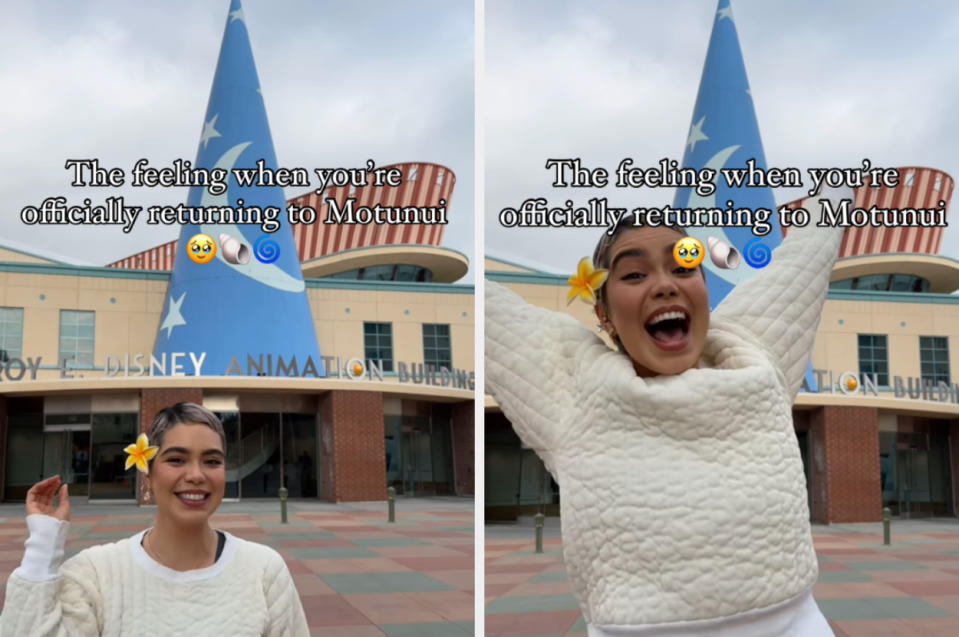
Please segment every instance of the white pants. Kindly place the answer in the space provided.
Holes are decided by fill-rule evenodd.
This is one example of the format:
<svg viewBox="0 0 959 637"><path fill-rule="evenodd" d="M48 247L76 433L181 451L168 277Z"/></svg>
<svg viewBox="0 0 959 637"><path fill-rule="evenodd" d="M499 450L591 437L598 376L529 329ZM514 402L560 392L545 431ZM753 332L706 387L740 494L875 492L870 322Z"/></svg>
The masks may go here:
<svg viewBox="0 0 959 637"><path fill-rule="evenodd" d="M832 630L813 599L812 592L808 592L774 607L719 619L638 626L608 626L588 625L588 637L697 637L701 636L718 637L834 637Z"/></svg>

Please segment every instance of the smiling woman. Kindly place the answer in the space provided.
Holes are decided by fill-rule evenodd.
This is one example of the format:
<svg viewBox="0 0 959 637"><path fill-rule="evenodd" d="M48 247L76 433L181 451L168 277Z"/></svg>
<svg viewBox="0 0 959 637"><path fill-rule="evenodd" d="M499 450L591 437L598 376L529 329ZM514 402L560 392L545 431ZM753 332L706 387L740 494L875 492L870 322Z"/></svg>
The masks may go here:
<svg viewBox="0 0 959 637"><path fill-rule="evenodd" d="M210 518L222 501L225 487L225 437L222 424L212 412L192 403L181 403L159 411L151 427L153 447L139 441L127 449L135 461L150 462L145 480L158 509L154 526L120 542L88 548L63 563L70 516L67 488L56 475L33 486L27 496L27 522L30 532L21 566L9 577L0 627L2 635L113 636L140 634L147 628L154 634L306 636L309 632L303 608L283 558L272 549L212 528ZM54 508L54 495L59 494L59 504Z"/></svg>
<svg viewBox="0 0 959 637"><path fill-rule="evenodd" d="M489 280L486 285L486 386L526 447L536 451L559 485L564 557L571 583L581 605L590 637L636 637L649 635L737 637L768 635L831 636L831 632L810 593L817 576L802 463L792 423L791 404L802 380L843 229L796 228L775 252L771 263L752 279L736 287L712 314L702 270L686 267L673 255L686 233L673 227L639 227L623 224L601 238L593 257L594 266L609 273L604 280L589 281L601 327L618 347L614 350L573 317L528 304L523 297ZM586 280L589 266L572 280Z"/></svg>

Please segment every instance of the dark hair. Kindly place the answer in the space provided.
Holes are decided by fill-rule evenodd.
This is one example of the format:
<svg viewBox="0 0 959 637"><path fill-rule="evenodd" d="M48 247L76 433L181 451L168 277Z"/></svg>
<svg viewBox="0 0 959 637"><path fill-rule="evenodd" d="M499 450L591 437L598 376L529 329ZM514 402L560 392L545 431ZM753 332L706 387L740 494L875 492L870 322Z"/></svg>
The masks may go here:
<svg viewBox="0 0 959 637"><path fill-rule="evenodd" d="M183 402L160 410L155 417L149 431L149 436L153 445L160 447L167 432L176 426L182 424L193 424L207 426L217 433L220 438L224 451L226 450L226 438L223 426L218 417L211 411L197 404L187 402Z"/></svg>
<svg viewBox="0 0 959 637"><path fill-rule="evenodd" d="M610 264L611 249L617 238L627 230L649 227L664 227L674 231L684 236L690 236L684 227L671 225L665 226L638 226L633 223L633 216L624 214L611 233L604 231L593 252L593 264L595 268L608 269ZM596 292L597 302L605 306L605 297L604 293L606 282ZM701 273L705 278L705 271L700 267Z"/></svg>

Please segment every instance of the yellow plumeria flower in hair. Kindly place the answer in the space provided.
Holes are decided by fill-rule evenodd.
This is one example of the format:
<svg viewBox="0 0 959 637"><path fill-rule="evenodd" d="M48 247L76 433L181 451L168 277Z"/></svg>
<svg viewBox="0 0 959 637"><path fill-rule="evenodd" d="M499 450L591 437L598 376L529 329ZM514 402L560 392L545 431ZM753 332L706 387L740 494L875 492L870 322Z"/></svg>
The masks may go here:
<svg viewBox="0 0 959 637"><path fill-rule="evenodd" d="M141 433L138 437L136 443L127 446L124 450L128 455L125 466L125 471L135 464L138 470L144 473L148 473L148 462L155 456L159 449L157 446L150 446L148 438L145 433Z"/></svg>
<svg viewBox="0 0 959 637"><path fill-rule="evenodd" d="M589 257L584 257L579 261L576 274L570 277L568 281L570 288L568 295L568 305L578 296L583 300L591 304L596 304L596 292L604 283L608 274L608 270L604 269L595 269Z"/></svg>

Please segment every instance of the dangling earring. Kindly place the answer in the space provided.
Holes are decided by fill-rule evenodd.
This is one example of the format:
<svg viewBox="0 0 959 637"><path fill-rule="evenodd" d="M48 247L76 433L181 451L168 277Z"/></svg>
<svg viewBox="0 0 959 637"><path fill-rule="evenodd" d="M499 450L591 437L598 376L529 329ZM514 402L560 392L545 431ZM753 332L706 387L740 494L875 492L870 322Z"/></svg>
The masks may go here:
<svg viewBox="0 0 959 637"><path fill-rule="evenodd" d="M611 339L615 342L617 341L617 336L616 331L612 324L607 325L602 325L601 328L609 337Z"/></svg>

